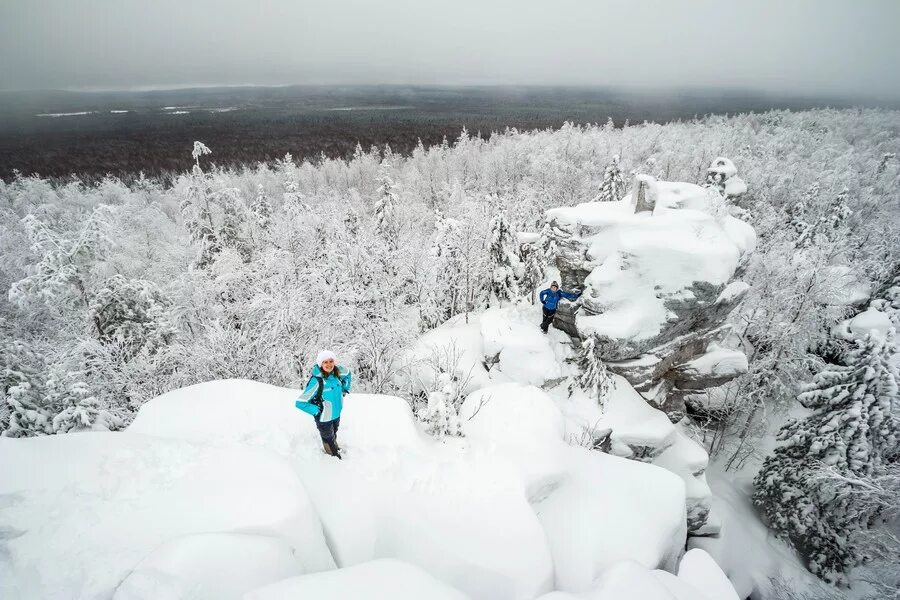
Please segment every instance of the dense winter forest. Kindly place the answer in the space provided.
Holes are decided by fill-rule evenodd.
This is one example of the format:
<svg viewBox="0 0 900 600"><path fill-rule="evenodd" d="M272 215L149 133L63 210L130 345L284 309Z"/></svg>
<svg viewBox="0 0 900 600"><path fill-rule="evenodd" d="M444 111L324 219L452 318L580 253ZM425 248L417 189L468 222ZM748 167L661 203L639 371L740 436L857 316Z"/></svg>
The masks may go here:
<svg viewBox="0 0 900 600"><path fill-rule="evenodd" d="M453 317L527 298L554 267L545 211L593 200L621 200L637 175L701 184L724 196L718 210L751 223L757 234L756 249L738 270L751 289L730 318L729 344L748 355L749 370L710 395L708 402L688 406L691 433L721 469L756 473L755 503L771 530L791 543L811 571L829 583L836 598L862 565L881 597L896 597L900 479L900 407L896 329L900 322L900 112L875 109L819 110L710 117L666 124L566 126L525 132L509 129L485 139L464 131L455 139L400 155L387 147L357 148L351 159L295 160L289 155L273 163L217 168L217 146L198 143L182 151L194 161L193 169L166 183L142 177L127 185L112 177L91 185L20 176L0 184L0 393L0 430L9 438L127 427L145 402L168 391L208 380L243 378L294 388L305 385L310 356L329 346L352 367L358 390L403 396L433 433L454 435L433 423L437 416L402 382L403 352L421 335ZM730 157L748 188L734 198L707 168L718 156ZM877 334L849 326L847 320L862 313L877 320Z"/></svg>
<svg viewBox="0 0 900 600"><path fill-rule="evenodd" d="M221 166L240 166L249 162L277 160L289 152L297 159L350 158L358 142L365 147L390 145L395 152L409 154L420 140L427 147L456 137L463 127L485 137L506 127L524 129L558 128L563 122L596 123L610 118L616 123L689 119L696 115L751 112L779 109L797 110L820 106L824 99L717 89L656 92L615 88L515 86L453 87L394 86L285 86L281 87L211 88L130 92L0 92L0 178L11 177L15 171L58 179L74 174L90 183L111 174L130 182L138 172L168 180L191 167L191 156L182 149L199 139L215 150L215 162ZM830 107L851 107L859 103L835 96L827 100Z"/></svg>

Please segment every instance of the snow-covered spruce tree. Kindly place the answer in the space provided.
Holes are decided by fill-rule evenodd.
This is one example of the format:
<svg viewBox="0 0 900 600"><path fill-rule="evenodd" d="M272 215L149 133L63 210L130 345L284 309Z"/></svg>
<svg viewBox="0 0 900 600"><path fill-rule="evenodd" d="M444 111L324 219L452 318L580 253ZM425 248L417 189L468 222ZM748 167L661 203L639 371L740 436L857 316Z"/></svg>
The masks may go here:
<svg viewBox="0 0 900 600"><path fill-rule="evenodd" d="M505 213L501 210L495 214L490 225L490 242L489 249L490 263L492 268L490 285L491 291L491 296L496 298L500 303L512 300L518 293L518 287L516 281L516 274L518 262L514 249L514 237L509 227Z"/></svg>
<svg viewBox="0 0 900 600"><path fill-rule="evenodd" d="M256 219L258 226L264 230L268 229L271 222L272 210L272 206L262 184L258 184L257 189L257 196L250 208Z"/></svg>
<svg viewBox="0 0 900 600"><path fill-rule="evenodd" d="M521 245L520 250L521 260L523 264L521 282L521 286L525 289L530 291L530 300L533 305L535 301L535 288L542 281L546 267L540 247L535 243L526 243Z"/></svg>
<svg viewBox="0 0 900 600"><path fill-rule="evenodd" d="M849 190L845 189L835 196L827 205L823 205L820 199L820 185L816 183L807 189L801 201L791 205L787 211L790 218L790 225L796 235L795 247L800 248L807 248L814 245L833 242L835 239L843 237L841 228L846 226L848 220L853 213L848 204Z"/></svg>
<svg viewBox="0 0 900 600"><path fill-rule="evenodd" d="M210 199L211 190L209 180L199 166L199 159L201 155L210 153L209 149L200 142L195 142L194 149L192 153L195 163L190 178L190 182L180 202L180 208L185 226L193 242L199 244L200 250L196 263L197 267L204 268L209 266L222 247L218 238L213 220Z"/></svg>
<svg viewBox="0 0 900 600"><path fill-rule="evenodd" d="M49 404L56 407L56 413L52 421L52 428L54 433L62 433L93 430L113 430L122 426L122 420L103 408L97 398L92 395L89 387L85 381L85 373L76 371L68 371L58 378L52 378L47 381L48 393L47 400Z"/></svg>
<svg viewBox="0 0 900 600"><path fill-rule="evenodd" d="M376 193L377 197L374 208L374 216L377 229L387 242L392 250L396 249L397 240L396 215L397 205L399 201L395 183L391 177L389 163L387 158L382 163L377 176L379 185Z"/></svg>
<svg viewBox="0 0 900 600"><path fill-rule="evenodd" d="M4 417L0 425L0 435L7 437L26 437L52 433L52 414L45 404L44 372L46 367L43 357L27 344L19 340L5 342L0 348L0 399L4 404L2 412Z"/></svg>
<svg viewBox="0 0 900 600"><path fill-rule="evenodd" d="M620 156L617 154L612 157L610 164L605 169L603 180L600 186L598 201L618 201L625 195L626 187L625 178L620 167Z"/></svg>
<svg viewBox="0 0 900 600"><path fill-rule="evenodd" d="M420 330L425 331L436 327L454 315L464 310L465 304L463 295L465 266L461 246L461 235L459 222L455 219L438 216L429 255L431 262L419 309Z"/></svg>
<svg viewBox="0 0 900 600"><path fill-rule="evenodd" d="M612 382L611 377L596 348L596 342L594 336L590 335L582 342L578 360L581 371L578 380L578 384L591 398L595 400L603 407L609 395Z"/></svg>
<svg viewBox="0 0 900 600"><path fill-rule="evenodd" d="M860 341L848 357L846 366L827 365L797 398L812 414L802 419L792 419L779 431L778 440L784 443L764 463L755 480L754 502L762 509L771 528L790 541L803 557L812 572L831 583L846 584L848 572L866 558L857 543L858 535L873 526L879 517L878 505L855 503L853 494L844 492L834 477L824 479L820 476L823 468L847 477L847 482L854 478L872 476L900 458L900 435L897 357L895 334L892 329L885 338L872 336Z"/></svg>
<svg viewBox="0 0 900 600"><path fill-rule="evenodd" d="M539 247L542 262L546 266L555 265L556 258L558 253L558 239L549 222L545 221L541 229Z"/></svg>
<svg viewBox="0 0 900 600"><path fill-rule="evenodd" d="M93 297L90 306L90 315L97 328L99 341L103 343L115 342L124 351L126 360L141 350L152 353L158 348L171 342L177 331L171 321L171 302L165 297L154 283L142 280L129 280L120 275L115 275L106 281Z"/></svg>

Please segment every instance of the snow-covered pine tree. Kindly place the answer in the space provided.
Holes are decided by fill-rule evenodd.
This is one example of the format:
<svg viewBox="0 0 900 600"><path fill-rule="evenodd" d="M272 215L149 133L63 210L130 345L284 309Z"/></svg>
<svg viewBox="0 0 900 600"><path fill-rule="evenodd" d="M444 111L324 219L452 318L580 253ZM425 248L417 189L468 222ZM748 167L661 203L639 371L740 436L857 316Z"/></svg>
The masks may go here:
<svg viewBox="0 0 900 600"><path fill-rule="evenodd" d="M849 354L846 366L827 365L797 398L812 414L802 419L792 419L782 427L777 439L783 443L765 461L755 480L754 502L762 509L772 529L789 540L805 559L810 570L830 583L846 584L848 572L866 558L856 540L858 534L872 527L879 515L879 505L860 504L853 493L842 493L841 475L847 475L847 480L875 475L890 462L900 459L900 425L898 387L897 348L893 329L886 337L872 336L857 342L857 348ZM836 476L822 477L825 469Z"/></svg>
<svg viewBox="0 0 900 600"><path fill-rule="evenodd" d="M439 216L435 224L435 232L429 254L431 260L430 273L419 308L420 331L424 331L436 327L452 316L464 310L464 268L462 252L460 246L461 236L459 222L455 219Z"/></svg>
<svg viewBox="0 0 900 600"><path fill-rule="evenodd" d="M796 236L795 247L800 248L810 246L812 239L812 225L809 221L809 207L816 205L821 191L821 187L819 182L815 182L806 189L800 201L794 203L787 207L786 211L789 218L789 225Z"/></svg>
<svg viewBox="0 0 900 600"><path fill-rule="evenodd" d="M492 268L490 286L492 296L495 296L500 303L511 300L518 294L518 287L516 281L516 273L518 261L514 249L514 238L504 211L500 210L493 217L490 224L490 242L489 249L490 263Z"/></svg>
<svg viewBox="0 0 900 600"><path fill-rule="evenodd" d="M388 159L386 158L381 164L377 177L378 182L377 197L374 209L375 224L377 229L388 243L392 250L397 249L397 242L396 211L399 200L394 181L391 177Z"/></svg>
<svg viewBox="0 0 900 600"><path fill-rule="evenodd" d="M625 179L620 167L620 156L617 154L612 157L610 164L606 167L603 180L600 186L598 201L618 201L625 195L626 185Z"/></svg>
<svg viewBox="0 0 900 600"><path fill-rule="evenodd" d="M847 222L853 211L849 207L848 202L849 190L845 187L831 202L825 215L821 216L821 233L829 239L834 239L837 230Z"/></svg>
<svg viewBox="0 0 900 600"><path fill-rule="evenodd" d="M268 229L271 222L272 206L262 184L258 184L256 198L250 208L256 219L257 225L264 230Z"/></svg>
<svg viewBox="0 0 900 600"><path fill-rule="evenodd" d="M99 342L114 343L120 347L126 360L141 351L152 352L171 342L177 331L172 322L171 315L171 303L153 282L141 280L130 280L120 275L116 275L106 280L99 291L93 297L90 306L90 316L97 329Z"/></svg>
<svg viewBox="0 0 900 600"><path fill-rule="evenodd" d="M19 340L5 342L0 348L0 399L5 404L1 412L4 416L0 426L0 437L25 437L52 433L52 413L44 404L45 389L43 371L47 368L42 356L26 343Z"/></svg>
<svg viewBox="0 0 900 600"><path fill-rule="evenodd" d="M57 408L57 414L53 417L52 426L54 433L63 433L94 430L115 430L123 425L122 420L101 406L97 398L93 395L84 379L85 373L78 371L69 371L59 378L52 378L47 382L48 392L47 403Z"/></svg>
<svg viewBox="0 0 900 600"><path fill-rule="evenodd" d="M542 281L546 267L541 250L536 243L528 243L521 246L521 254L523 266L522 273L521 284L526 290L530 290L530 300L533 305L535 301L535 288Z"/></svg>
<svg viewBox="0 0 900 600"><path fill-rule="evenodd" d="M458 382L455 376L447 373L441 373L437 376L436 385L438 389L427 393L427 403L422 411L420 411L419 418L424 422L426 431L433 436L440 438L447 436L455 436L460 434L461 426L458 411L463 396L460 392Z"/></svg>
<svg viewBox="0 0 900 600"><path fill-rule="evenodd" d="M215 231L209 197L211 192L208 179L199 166L199 157L212 152L200 142L195 142L192 153L195 163L190 178L190 182L182 197L179 206L184 220L184 224L193 242L200 244L200 252L196 261L197 267L204 268L211 264L216 254L222 249Z"/></svg>
<svg viewBox="0 0 900 600"><path fill-rule="evenodd" d="M540 233L540 246L541 260L545 266L554 265L558 252L558 248L557 237L550 225L549 221L545 221Z"/></svg>
<svg viewBox="0 0 900 600"><path fill-rule="evenodd" d="M192 153L192 157L195 161L194 170L199 171L200 169L199 162L199 158L202 156L211 154L212 152L206 145L199 141L195 141L193 145Z"/></svg>
<svg viewBox="0 0 900 600"><path fill-rule="evenodd" d="M582 342L578 360L581 371L578 380L578 384L591 398L595 400L603 407L609 394L612 383L612 379L599 354L594 336L590 335Z"/></svg>

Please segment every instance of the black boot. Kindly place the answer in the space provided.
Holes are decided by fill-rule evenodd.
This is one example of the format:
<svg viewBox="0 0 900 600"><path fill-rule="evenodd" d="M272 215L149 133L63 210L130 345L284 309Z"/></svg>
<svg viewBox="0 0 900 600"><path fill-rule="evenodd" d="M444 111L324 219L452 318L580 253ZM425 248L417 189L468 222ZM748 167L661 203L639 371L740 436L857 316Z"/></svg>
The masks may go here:
<svg viewBox="0 0 900 600"><path fill-rule="evenodd" d="M335 456L342 461L342 457L340 453L340 449L337 444L334 438L331 442L325 442L326 446L330 446L330 450L329 454Z"/></svg>

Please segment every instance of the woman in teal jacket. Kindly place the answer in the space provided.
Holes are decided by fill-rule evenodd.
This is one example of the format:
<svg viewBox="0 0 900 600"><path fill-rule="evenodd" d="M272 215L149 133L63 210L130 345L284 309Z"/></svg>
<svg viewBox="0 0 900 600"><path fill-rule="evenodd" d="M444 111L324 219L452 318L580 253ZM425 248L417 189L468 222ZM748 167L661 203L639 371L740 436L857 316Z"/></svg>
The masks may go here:
<svg viewBox="0 0 900 600"><path fill-rule="evenodd" d="M313 415L322 440L324 449L327 454L341 458L337 437L344 396L351 391L352 377L350 370L335 363L335 356L332 352L325 350L319 353L309 381L304 391L294 405L299 409Z"/></svg>

